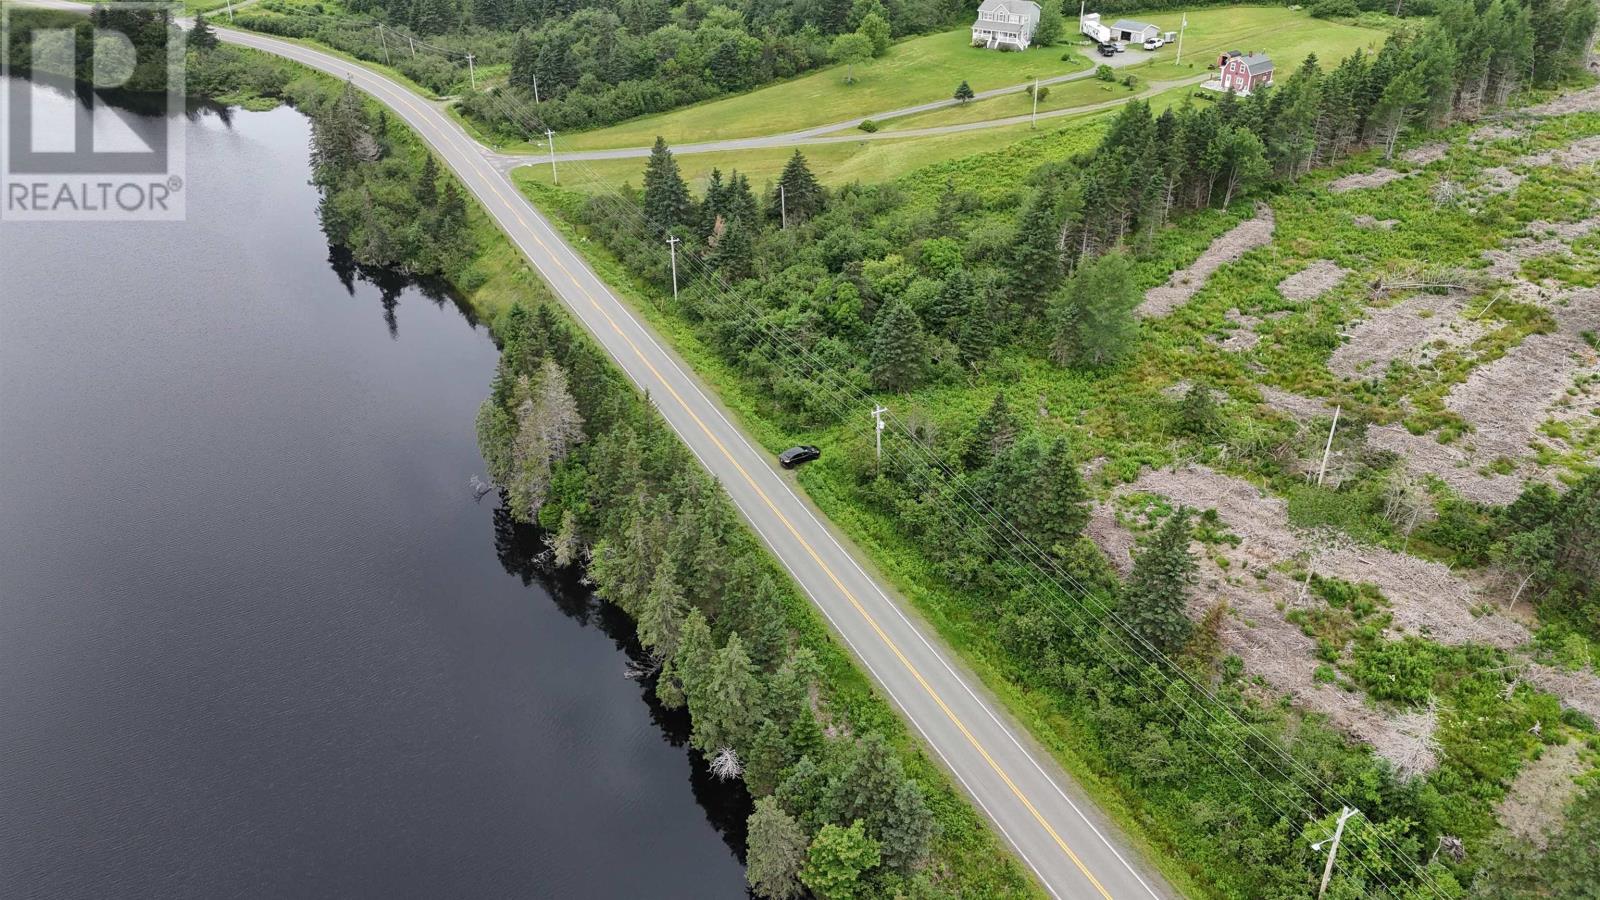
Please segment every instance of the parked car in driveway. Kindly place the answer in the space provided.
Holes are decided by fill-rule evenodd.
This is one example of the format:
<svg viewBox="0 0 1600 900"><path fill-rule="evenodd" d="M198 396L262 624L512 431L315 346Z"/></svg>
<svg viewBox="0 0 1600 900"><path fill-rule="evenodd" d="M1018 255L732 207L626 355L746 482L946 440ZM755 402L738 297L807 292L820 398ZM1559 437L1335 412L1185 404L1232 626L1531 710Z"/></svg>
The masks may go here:
<svg viewBox="0 0 1600 900"><path fill-rule="evenodd" d="M1098 53L1104 57L1110 57L1115 55L1116 49L1114 45L1110 43L1100 43L1097 47Z"/></svg>
<svg viewBox="0 0 1600 900"><path fill-rule="evenodd" d="M1126 42L1120 41L1116 41L1113 45L1116 53L1125 52L1127 48Z"/></svg>
<svg viewBox="0 0 1600 900"><path fill-rule="evenodd" d="M810 445L799 445L788 449L779 454L778 460L784 468L793 468L801 464L820 458L821 452L818 447Z"/></svg>
<svg viewBox="0 0 1600 900"><path fill-rule="evenodd" d="M1158 49L1165 45L1165 41L1160 37L1153 37L1144 41L1142 45L1144 50L1150 51Z"/></svg>

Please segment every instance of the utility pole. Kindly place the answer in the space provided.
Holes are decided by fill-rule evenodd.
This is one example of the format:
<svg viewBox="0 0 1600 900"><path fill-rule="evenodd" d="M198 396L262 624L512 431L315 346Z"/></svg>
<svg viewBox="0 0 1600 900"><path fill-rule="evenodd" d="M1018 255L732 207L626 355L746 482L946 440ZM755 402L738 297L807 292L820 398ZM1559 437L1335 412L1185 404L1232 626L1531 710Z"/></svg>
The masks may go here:
<svg viewBox="0 0 1600 900"><path fill-rule="evenodd" d="M465 58L469 65L469 75L471 82L472 89L476 91L475 72L474 62L475 58L474 54L468 53Z"/></svg>
<svg viewBox="0 0 1600 900"><path fill-rule="evenodd" d="M678 281L676 265L676 255L675 248L680 239L670 233L667 239L671 255L671 266L674 302L678 297Z"/></svg>
<svg viewBox="0 0 1600 900"><path fill-rule="evenodd" d="M1337 425L1342 408L1342 404L1337 406L1333 418L1316 482L1319 487L1323 484L1325 474Z"/></svg>
<svg viewBox="0 0 1600 900"><path fill-rule="evenodd" d="M533 83L533 90L535 97L535 102L537 106L540 102L540 98L537 75L535 73L532 77Z"/></svg>
<svg viewBox="0 0 1600 900"><path fill-rule="evenodd" d="M377 27L380 37L380 43L384 52L386 66L391 62L384 32L384 26L380 23Z"/></svg>
<svg viewBox="0 0 1600 900"><path fill-rule="evenodd" d="M1037 77L1035 77L1032 93L1033 93L1033 107L1031 128L1036 129L1037 123L1037 110L1039 95L1039 82Z"/></svg>
<svg viewBox="0 0 1600 900"><path fill-rule="evenodd" d="M408 34L407 39L412 59L416 57L414 38Z"/></svg>
<svg viewBox="0 0 1600 900"><path fill-rule="evenodd" d="M549 144L550 161L552 169L552 179L554 184L559 184L553 140L554 131L548 128L545 133Z"/></svg>
<svg viewBox="0 0 1600 900"><path fill-rule="evenodd" d="M1322 898L1328 886L1333 869L1336 855L1347 819L1359 814L1359 810L1343 806L1336 825L1335 834L1329 839L1312 845L1313 851L1320 851L1324 844L1331 844L1318 892L1318 900Z"/></svg>
<svg viewBox="0 0 1600 900"><path fill-rule="evenodd" d="M780 201L781 227L786 229L787 225L786 206L786 188L780 181Z"/></svg>
<svg viewBox="0 0 1600 900"><path fill-rule="evenodd" d="M875 434L877 463L881 468L881 458L882 434L886 427L886 423L883 419L883 414L889 411L888 409L876 403L872 414L875 421Z"/></svg>
<svg viewBox="0 0 1600 900"><path fill-rule="evenodd" d="M230 23L230 24L234 24L234 15L231 0L228 0L227 7L227 11Z"/></svg>
<svg viewBox="0 0 1600 900"><path fill-rule="evenodd" d="M1187 16L1184 12L1181 22L1175 61L1176 64L1181 64L1182 48L1184 34L1187 24Z"/></svg>

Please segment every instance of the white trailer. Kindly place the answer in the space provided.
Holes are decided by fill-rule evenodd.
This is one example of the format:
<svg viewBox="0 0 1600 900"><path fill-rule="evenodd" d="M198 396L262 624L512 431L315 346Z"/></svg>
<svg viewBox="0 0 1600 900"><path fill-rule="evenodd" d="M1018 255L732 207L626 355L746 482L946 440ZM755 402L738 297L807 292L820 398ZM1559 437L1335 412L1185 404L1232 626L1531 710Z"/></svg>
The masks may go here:
<svg viewBox="0 0 1600 900"><path fill-rule="evenodd" d="M1111 41L1112 37L1111 29L1101 23L1101 16L1097 13L1080 15L1080 33L1099 43L1107 43Z"/></svg>

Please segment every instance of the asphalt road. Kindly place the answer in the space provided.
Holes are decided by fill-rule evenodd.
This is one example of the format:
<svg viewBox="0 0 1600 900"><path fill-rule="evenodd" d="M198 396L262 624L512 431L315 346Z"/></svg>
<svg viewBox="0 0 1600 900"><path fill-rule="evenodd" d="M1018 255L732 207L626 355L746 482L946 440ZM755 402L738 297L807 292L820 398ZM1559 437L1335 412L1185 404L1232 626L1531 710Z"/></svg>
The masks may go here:
<svg viewBox="0 0 1600 900"><path fill-rule="evenodd" d="M924 741L1050 893L1059 898L1142 898L1175 896L1134 854L1051 759L1036 747L1017 724L978 688L976 679L932 635L930 628L904 612L904 601L887 593L777 468L771 456L744 434L690 373L687 366L652 333L487 159L486 151L442 111L399 83L347 60L294 43L218 28L222 40L268 52L347 80L389 107L432 146L612 358L650 398L706 469L724 486L741 512ZM60 0L27 0L32 5L81 10L85 7Z"/></svg>

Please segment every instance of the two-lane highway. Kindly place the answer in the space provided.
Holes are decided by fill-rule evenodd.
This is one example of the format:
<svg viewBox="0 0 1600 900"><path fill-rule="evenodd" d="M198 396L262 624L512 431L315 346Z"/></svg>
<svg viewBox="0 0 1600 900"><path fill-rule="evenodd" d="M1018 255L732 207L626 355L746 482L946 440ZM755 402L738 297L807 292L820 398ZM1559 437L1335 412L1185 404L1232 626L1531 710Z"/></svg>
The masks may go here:
<svg viewBox="0 0 1600 900"><path fill-rule="evenodd" d="M430 144L612 358L651 397L665 419L730 494L737 507L931 749L1050 892L1058 898L1152 898L1172 895L1124 846L1056 766L1024 738L1020 727L977 688L974 677L874 580L841 541L815 515L762 450L736 426L672 351L668 350L489 161L485 151L442 111L390 78L333 55L290 42L219 28L224 41L271 53L346 80L389 107ZM85 7L55 0L28 0L31 4L81 10Z"/></svg>

